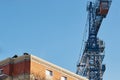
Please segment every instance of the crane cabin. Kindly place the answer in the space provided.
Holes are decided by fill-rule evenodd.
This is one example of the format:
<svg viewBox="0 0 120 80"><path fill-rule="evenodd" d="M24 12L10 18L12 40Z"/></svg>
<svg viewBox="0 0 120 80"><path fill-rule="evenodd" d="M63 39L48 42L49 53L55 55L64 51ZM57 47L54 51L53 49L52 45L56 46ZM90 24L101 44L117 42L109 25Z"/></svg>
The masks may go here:
<svg viewBox="0 0 120 80"><path fill-rule="evenodd" d="M112 1L106 0L100 0L99 13L100 15L106 17L107 13L108 14L110 3Z"/></svg>

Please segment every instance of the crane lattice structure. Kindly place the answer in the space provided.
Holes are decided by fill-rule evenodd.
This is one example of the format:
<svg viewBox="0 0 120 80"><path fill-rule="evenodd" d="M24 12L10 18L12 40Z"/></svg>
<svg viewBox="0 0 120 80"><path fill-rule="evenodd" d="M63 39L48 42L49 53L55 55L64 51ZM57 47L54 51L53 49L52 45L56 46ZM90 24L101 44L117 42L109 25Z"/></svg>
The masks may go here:
<svg viewBox="0 0 120 80"><path fill-rule="evenodd" d="M81 56L79 61L77 65L77 71L76 73L78 74L86 77L90 80L103 80L103 73L104 73L106 68L105 64L102 64L105 54L104 55L105 43L97 37L98 32L100 28L102 22L104 18L106 18L107 15L112 1L110 0L97 0L95 1L89 1L87 5L88 17L88 33L87 37L88 36L84 46L82 56Z"/></svg>

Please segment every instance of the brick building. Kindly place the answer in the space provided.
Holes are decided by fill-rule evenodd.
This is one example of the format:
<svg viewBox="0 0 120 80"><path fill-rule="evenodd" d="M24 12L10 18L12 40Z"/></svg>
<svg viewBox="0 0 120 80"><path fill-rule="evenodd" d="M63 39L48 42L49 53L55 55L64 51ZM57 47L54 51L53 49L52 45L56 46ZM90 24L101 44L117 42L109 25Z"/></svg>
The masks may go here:
<svg viewBox="0 0 120 80"><path fill-rule="evenodd" d="M83 77L69 71L53 64L37 57L32 55L24 54L26 55L18 56L20 57L15 56L12 58L8 58L2 61L0 61L0 80L87 80L87 79Z"/></svg>

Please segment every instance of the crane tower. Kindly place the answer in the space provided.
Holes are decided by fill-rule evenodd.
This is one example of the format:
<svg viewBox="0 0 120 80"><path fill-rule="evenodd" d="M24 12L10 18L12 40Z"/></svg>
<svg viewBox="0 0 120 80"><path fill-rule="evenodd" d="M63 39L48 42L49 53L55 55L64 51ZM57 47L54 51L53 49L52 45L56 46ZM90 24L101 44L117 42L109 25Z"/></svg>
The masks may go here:
<svg viewBox="0 0 120 80"><path fill-rule="evenodd" d="M104 57L105 56L104 53L105 46L104 42L97 37L98 32L100 28L102 22L104 18L106 18L107 15L112 1L110 0L98 0L94 1L88 1L87 7L88 15L88 30L87 39L84 45L82 54L77 64L77 69L76 73L78 74L86 77L90 80L103 80L103 73L104 73L106 68L105 64L102 64Z"/></svg>

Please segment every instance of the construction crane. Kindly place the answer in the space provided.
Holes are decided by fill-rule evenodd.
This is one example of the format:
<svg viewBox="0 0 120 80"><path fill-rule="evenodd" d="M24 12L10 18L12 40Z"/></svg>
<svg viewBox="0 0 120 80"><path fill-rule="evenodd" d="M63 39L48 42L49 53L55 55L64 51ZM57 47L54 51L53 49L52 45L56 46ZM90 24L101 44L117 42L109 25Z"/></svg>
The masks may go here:
<svg viewBox="0 0 120 80"><path fill-rule="evenodd" d="M87 39L84 44L83 49L82 55L81 56L77 64L77 69L76 73L78 74L86 77L90 80L103 80L103 73L105 72L106 68L105 64L102 64L105 54L104 55L105 43L97 37L98 32L102 23L103 19L106 18L107 15L112 1L110 0L97 0L95 1L88 1L87 7L88 15L88 28Z"/></svg>

